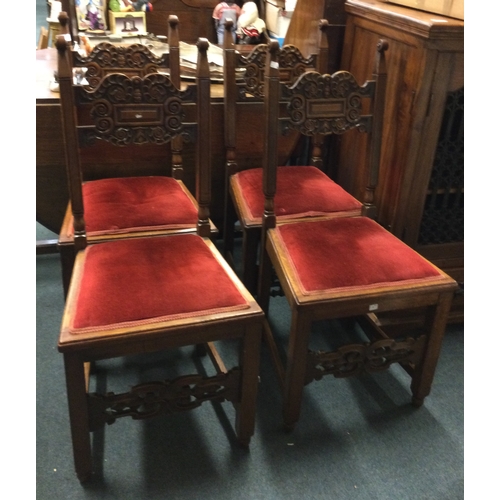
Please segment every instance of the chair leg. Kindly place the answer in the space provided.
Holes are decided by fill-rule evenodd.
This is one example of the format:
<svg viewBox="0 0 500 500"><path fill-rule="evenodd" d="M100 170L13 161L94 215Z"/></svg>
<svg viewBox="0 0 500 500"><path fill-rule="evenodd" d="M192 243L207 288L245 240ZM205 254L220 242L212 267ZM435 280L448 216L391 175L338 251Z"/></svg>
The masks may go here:
<svg viewBox="0 0 500 500"><path fill-rule="evenodd" d="M283 417L285 429L291 431L299 419L303 391L306 371L308 346L310 333L311 321L305 314L299 313L295 308L292 312L292 319L287 358L285 381L283 409Z"/></svg>
<svg viewBox="0 0 500 500"><path fill-rule="evenodd" d="M237 408L235 425L238 442L244 447L248 447L255 428L255 419L257 399L260 355L262 328L261 324L253 324L246 327L246 332L242 339L240 351L241 380L240 395L241 393L240 403Z"/></svg>
<svg viewBox="0 0 500 500"><path fill-rule="evenodd" d="M233 258L234 259L233 253L234 251L234 239L235 225L237 220L237 216L233 204L230 199L227 199L225 209L223 225L223 255L234 268ZM225 196L229 198L229 194Z"/></svg>
<svg viewBox="0 0 500 500"><path fill-rule="evenodd" d="M261 245L259 271L257 289L257 302L267 317L269 308L270 292L272 283L273 269L272 263L268 253L264 245Z"/></svg>
<svg viewBox="0 0 500 500"><path fill-rule="evenodd" d="M72 274L75 261L75 248L73 244L69 245L65 244L63 245L59 245L59 250L61 262L62 272L63 289L64 293L64 298L66 298L68 293Z"/></svg>
<svg viewBox="0 0 500 500"><path fill-rule="evenodd" d="M85 482L90 478L92 471L91 440L90 440L89 417L84 364L78 356L65 353L64 358L67 394L74 460L75 468L77 476L81 482Z"/></svg>
<svg viewBox="0 0 500 500"><path fill-rule="evenodd" d="M242 280L247 289L254 295L257 293L257 283L258 273L257 260L260 235L260 229L243 229L242 258L243 267L242 274L243 278Z"/></svg>
<svg viewBox="0 0 500 500"><path fill-rule="evenodd" d="M446 327L447 320L453 297L453 293L441 294L438 304L435 307L429 308L425 325L428 338L424 355L420 363L415 367L415 371L412 378L411 389L413 395L412 402L413 406L420 407L423 403L425 398L430 392L437 364Z"/></svg>

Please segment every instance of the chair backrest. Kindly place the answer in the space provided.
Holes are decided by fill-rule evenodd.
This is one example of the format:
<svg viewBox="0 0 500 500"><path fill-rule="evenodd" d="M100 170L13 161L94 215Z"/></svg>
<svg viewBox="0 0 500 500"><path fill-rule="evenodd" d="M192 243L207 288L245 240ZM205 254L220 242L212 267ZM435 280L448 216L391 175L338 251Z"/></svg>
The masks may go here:
<svg viewBox="0 0 500 500"><path fill-rule="evenodd" d="M384 40L378 41L372 78L360 86L352 74L346 71L338 71L330 75L317 72L308 72L301 75L292 86L280 82L279 62L279 44L274 40L268 44L264 93L265 128L264 133L264 186L265 204L263 224L270 228L276 224L273 201L276 190L276 181L278 158L276 145L280 135L295 130L306 136L343 134L353 129L366 133L366 153L368 160L367 182L364 199L364 215L375 217L374 192L378 179L387 76L384 52L388 49L388 43Z"/></svg>
<svg viewBox="0 0 500 500"><path fill-rule="evenodd" d="M94 47L87 56L81 55L78 50L71 50L71 62L74 68L86 68L85 79L90 88L95 88L105 75L115 73L121 73L130 76L144 76L148 74L160 72L169 74L170 80L181 89L179 35L179 20L177 15L168 15L168 51L160 56L155 55L147 46L141 44L117 45L103 41ZM171 144L172 158L171 176L179 180L183 178L182 138L174 138ZM65 19L59 18L60 23L67 24L67 15L64 11Z"/></svg>
<svg viewBox="0 0 500 500"><path fill-rule="evenodd" d="M146 45L141 44L119 45L107 42L102 42L93 47L91 52L86 56L82 55L76 50L72 51L72 63L74 67L86 67L86 79L90 87L95 88L103 77L111 73L121 73L131 76L143 76L160 71L168 72L172 80L179 89L181 84L180 73L178 17L171 14L168 19L168 51L160 56L155 55Z"/></svg>
<svg viewBox="0 0 500 500"><path fill-rule="evenodd" d="M231 33L233 23L229 18L225 23L225 34L223 47L224 65L224 120L226 155L226 168L228 176L238 171L235 150L236 146L237 114L236 108L238 103L257 101L262 101L264 94L264 75L268 48L267 44L257 44L249 54L243 54L237 51ZM316 52L305 56L293 45L286 45L279 49L277 55L277 62L279 66L279 77L281 82L291 84L301 75L308 71L326 71L328 56L328 46L326 32L328 22L322 18L318 25L318 40Z"/></svg>
<svg viewBox="0 0 500 500"><path fill-rule="evenodd" d="M71 49L63 36L59 36L56 44L58 52L58 73L65 145L68 182L74 221L75 246L78 251L86 245L86 238L82 189L82 172L80 156L80 149L101 139L117 146L138 146L146 144L164 145L178 138L196 143L196 196L199 206L198 233L203 236L210 236L209 210L210 196L211 125L210 120L210 79L207 55L209 43L205 38L198 41L197 81L181 91L166 74L153 73L142 77L116 73L106 74L95 89L76 84L71 63Z"/></svg>

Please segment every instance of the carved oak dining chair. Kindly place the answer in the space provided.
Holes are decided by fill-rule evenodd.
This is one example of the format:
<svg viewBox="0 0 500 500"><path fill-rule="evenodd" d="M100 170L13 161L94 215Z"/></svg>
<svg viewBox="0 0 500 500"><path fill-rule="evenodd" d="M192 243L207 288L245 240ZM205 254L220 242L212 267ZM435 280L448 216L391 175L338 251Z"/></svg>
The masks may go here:
<svg viewBox="0 0 500 500"><path fill-rule="evenodd" d="M455 281L368 216L346 217L317 216L297 221L280 221L277 212L277 160L276 143L280 129L298 128L305 134L323 133L338 134L364 132L366 153L372 173L378 171L382 136L385 84L384 52L388 43L382 40L378 42L373 79L359 86L352 74L346 71L323 75L316 72L305 73L290 87L279 82L278 44L270 41L265 84L265 132L263 228L258 300L265 313L269 311L271 274L274 267L291 309L291 324L285 362L269 322L264 331L284 394L283 415L285 427L291 430L298 423L304 386L329 374L339 378L384 370L394 363L399 363L411 377L412 403L419 407L430 391L443 337L452 297L457 285ZM316 351L309 347L316 322L326 320L350 322L362 328L363 341L355 340L329 351ZM426 308L426 323L416 331L395 332L380 321L380 313L391 311L407 313L416 308ZM331 332L329 346L341 340Z"/></svg>
<svg viewBox="0 0 500 500"><path fill-rule="evenodd" d="M238 53L229 34L230 23L226 28L224 48L224 73L226 163L225 218L223 232L225 257L231 262L233 258L234 240L234 227L237 220L242 232L242 272L243 282L251 292L256 293L258 270L258 253L261 231L263 198L262 189L262 163L244 168L242 164L242 158L238 158L236 129L245 125L237 122L238 109L257 99L262 100L264 92L264 72L267 44L258 45L247 57ZM280 166L277 171L278 185L275 202L278 220L293 220L320 214L329 214L341 217L359 215L367 209L372 200L366 200L365 206L324 173L322 154L323 131L319 130L311 138L310 158L302 165L284 165L289 158L280 158ZM286 45L279 49L278 58L280 82L291 85L303 72L315 70L325 74L327 70L328 46L326 36L327 20L320 20L318 27L317 53L305 58L294 45ZM302 136L294 130L288 135L295 134L297 141ZM242 130L239 141L245 135Z"/></svg>
<svg viewBox="0 0 500 500"><path fill-rule="evenodd" d="M144 151L144 145L156 145L165 150L165 168L170 162L172 171L153 175L147 171L147 164L140 167L144 174L138 174L139 167L135 168L133 174L117 173L115 177L104 177L99 165L106 153L99 150L100 145L93 140L80 141L75 153L78 157L66 167L73 170L67 174L70 184L70 199L59 235L58 244L61 260L64 292L66 297L75 258L75 250L72 203L81 198L85 213L87 237L92 243L139 236L144 234L155 235L174 233L196 232L197 216L197 202L183 180L182 142L188 136L181 133L184 122L182 103L177 97L172 97L164 111L165 125L177 130L177 134L169 140L171 155L169 162L166 141L158 139L154 132L106 141L117 147L117 157L131 153L141 160L141 154L130 149ZM169 73L168 78L174 88L181 89L179 50L178 17L170 15L168 36L169 52L160 56L153 54L146 46L139 44L120 46L107 43L99 43L85 58L75 50L70 50L71 64L74 69L85 67L86 72L79 81L90 89L94 89L106 75L114 73L131 77L161 72ZM69 96L61 95L64 117L75 114L78 121L84 118L78 110L80 103L74 102ZM149 113L143 119L146 126L155 118ZM63 126L74 127L70 120L63 119ZM217 234L217 227L210 221L213 236ZM83 122L80 128L86 128Z"/></svg>
<svg viewBox="0 0 500 500"><path fill-rule="evenodd" d="M64 38L57 39L59 78L62 100L73 94L79 103L78 110L87 123L86 130L65 126L65 142L68 163L77 161L78 134L115 142L151 139L162 144L178 133L189 135L196 141L197 210L197 232L112 240L92 245L87 238L85 214L80 197L73 200L75 243L77 254L62 321L58 349L63 354L75 468L79 479L84 482L90 478L93 470L91 433L123 417L141 419L193 409L208 401L216 402L231 401L236 411L236 440L247 447L254 430L263 312L216 248L211 238L208 207L210 200L211 134L210 78L207 58L208 40L199 38L196 82L182 91L178 90L165 75L150 74L143 77L112 74L105 76L94 90L74 85L69 50ZM146 356L174 349L204 345L214 364L214 374L183 374L166 380L142 381L127 392L91 391L96 378L89 369L101 361L128 356L126 367ZM232 349L235 339L239 344L239 353L227 367L217 349L223 341ZM181 127L181 119L172 120L172 107L179 111L184 102L191 106L191 124ZM72 108L68 107L65 119L72 122Z"/></svg>

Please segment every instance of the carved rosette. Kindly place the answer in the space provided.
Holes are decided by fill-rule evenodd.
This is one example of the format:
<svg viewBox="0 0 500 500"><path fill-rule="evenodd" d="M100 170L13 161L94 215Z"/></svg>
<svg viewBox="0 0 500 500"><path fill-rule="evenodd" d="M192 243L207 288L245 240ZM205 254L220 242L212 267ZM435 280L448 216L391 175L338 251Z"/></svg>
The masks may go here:
<svg viewBox="0 0 500 500"><path fill-rule="evenodd" d="M362 131L368 131L370 124L369 118L362 115L362 98L371 96L373 89L372 84L359 86L350 72L340 71L330 75L321 75L315 72L307 72L300 76L294 85L284 88L282 92L283 98L288 101L287 108L288 116L282 125L285 131L289 128L297 129L305 135L324 134L341 134L353 128L357 128Z"/></svg>
<svg viewBox="0 0 500 500"><path fill-rule="evenodd" d="M122 74L110 74L104 78L95 90L79 89L82 100L91 103L90 115L95 125L95 134L97 138L119 145L151 143L162 144L170 141L173 137L182 135L185 140L192 139L190 131L184 127L183 120L184 114L182 106L184 101L192 102L192 89L188 92L183 92L177 89L167 76L158 74L150 74L143 78L137 76L130 78Z"/></svg>
<svg viewBox="0 0 500 500"><path fill-rule="evenodd" d="M193 375L183 376L173 380L160 381L141 384L131 388L130 392L118 394L111 393L103 394L92 393L88 395L91 432L106 424L113 424L116 419L129 416L133 419L146 419L160 415L192 410L207 401L214 401L221 402L226 400L235 403L239 401L240 394L239 389L241 372L239 368L235 368L226 373L220 373L212 377L203 377L199 375Z"/></svg>
<svg viewBox="0 0 500 500"><path fill-rule="evenodd" d="M319 380L324 376L330 374L338 378L342 378L356 375L366 372L376 372L388 369L390 365L397 362L403 364L418 363L423 355L426 339L425 334L416 339L408 338L404 340L386 339L378 340L371 343L346 345L333 352L309 351L306 371L305 384L308 384L314 380Z"/></svg>

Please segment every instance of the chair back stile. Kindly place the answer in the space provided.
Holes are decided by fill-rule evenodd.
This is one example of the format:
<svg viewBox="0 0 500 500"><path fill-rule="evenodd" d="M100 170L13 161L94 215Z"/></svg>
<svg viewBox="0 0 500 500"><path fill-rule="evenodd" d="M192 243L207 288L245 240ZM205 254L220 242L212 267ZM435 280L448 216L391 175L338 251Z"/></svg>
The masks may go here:
<svg viewBox="0 0 500 500"><path fill-rule="evenodd" d="M232 34L233 20L227 19L225 25L223 48L224 80L223 84L224 88L224 134L226 157L226 194L228 191L228 177L235 172L236 166L236 104L237 96L236 73L236 52ZM227 205L228 200L226 195L225 201ZM228 208L229 207L225 207L225 212Z"/></svg>
<svg viewBox="0 0 500 500"><path fill-rule="evenodd" d="M73 216L75 253L86 247L87 242L84 217L83 196L81 185L83 181L82 176L82 171L80 163L78 131L74 106L73 81L73 72L70 58L71 56L69 47L64 35L59 35L56 42L56 46L58 53L58 71L59 89L61 97L61 107L63 136L65 144L65 154L67 178Z"/></svg>
<svg viewBox="0 0 500 500"><path fill-rule="evenodd" d="M328 44L326 31L328 24L327 20L323 19L319 21L319 33L318 50L316 67L316 71L322 74L326 74L328 70ZM310 165L314 166L323 171L324 169L323 158L322 154L323 150L324 137L320 134L313 135L310 159Z"/></svg>
<svg viewBox="0 0 500 500"><path fill-rule="evenodd" d="M168 38L167 38L169 46L169 58L170 78L176 87L181 89L180 60L179 36L178 25L179 21L177 16L171 15L169 17ZM176 136L171 143L172 157L172 177L179 180L183 179L182 138Z"/></svg>
<svg viewBox="0 0 500 500"><path fill-rule="evenodd" d="M318 45L317 62L316 67L318 72L323 73L328 73L328 51L329 51L327 35L326 33L328 26L328 21L325 19L321 19L319 22L319 29L318 36L319 38Z"/></svg>
<svg viewBox="0 0 500 500"><path fill-rule="evenodd" d="M264 131L263 179L264 203L264 208L262 224L262 240L264 243L267 230L276 226L276 216L274 206L274 197L276 193L278 156L277 152L278 132L279 94L280 81L278 56L279 48L279 43L275 40L271 40L269 43L266 65L266 72L264 80L265 95L264 102L264 112L266 117Z"/></svg>
<svg viewBox="0 0 500 500"><path fill-rule="evenodd" d="M384 119L385 99L387 84L387 72L385 56L385 52L389 46L386 40L380 40L377 45L377 50L374 62L373 79L376 83L375 94L371 102L371 108L370 112L373 117L371 134L369 134L368 139L369 143L368 148L369 152L368 167L368 179L363 201L363 214L371 218L375 219L377 214L374 197L375 197L375 190L378 183L382 143L382 136Z"/></svg>
<svg viewBox="0 0 500 500"><path fill-rule="evenodd" d="M211 200L211 163L212 159L211 150L211 133L210 74L207 53L209 45L208 40L203 38L197 42L198 49L197 70L197 119L198 123L197 138L196 142L197 146L197 158L196 167L197 171L196 180L196 197L198 201L199 209L197 231L200 236L206 237L210 237L211 231L209 218L210 214L209 208Z"/></svg>

